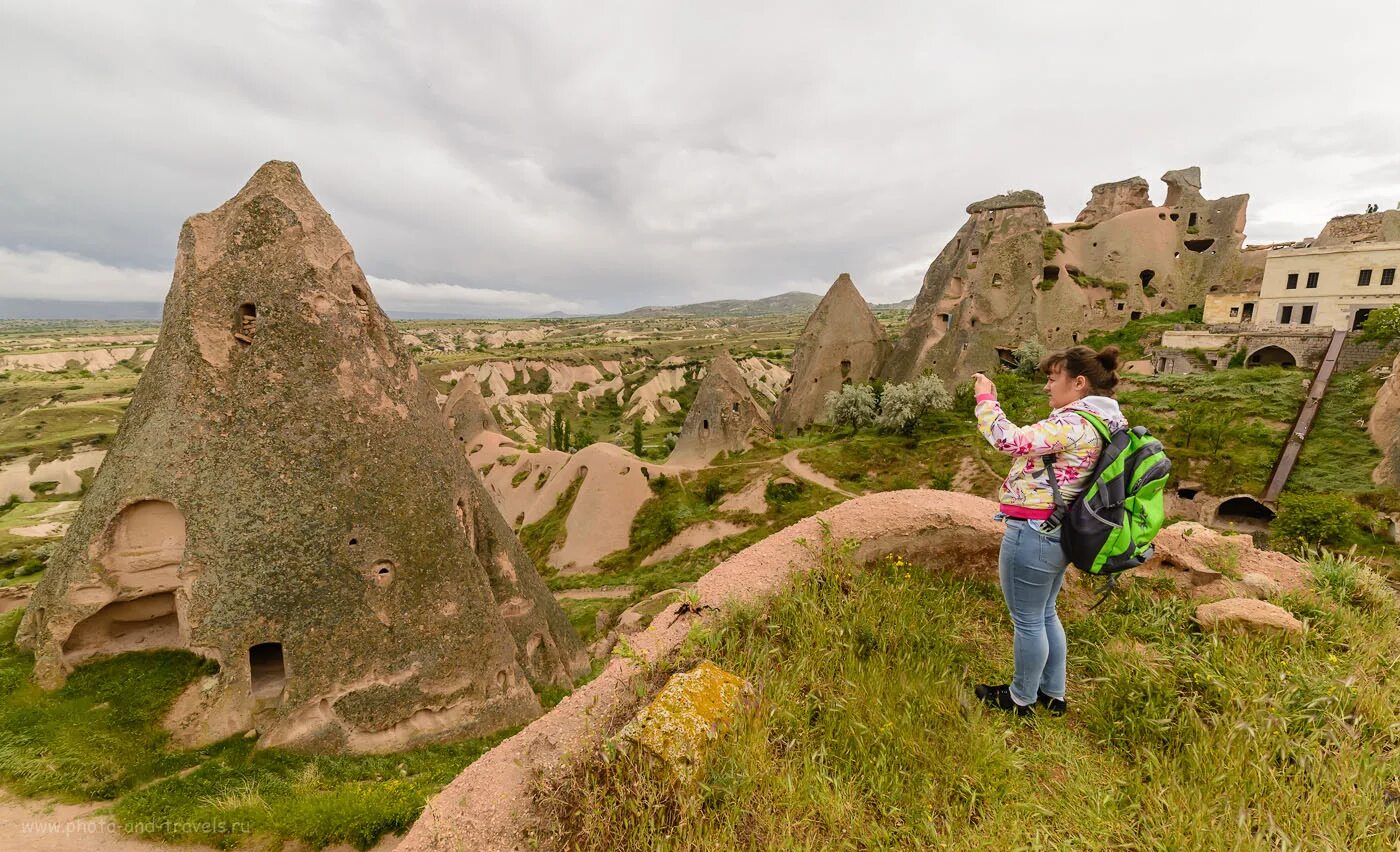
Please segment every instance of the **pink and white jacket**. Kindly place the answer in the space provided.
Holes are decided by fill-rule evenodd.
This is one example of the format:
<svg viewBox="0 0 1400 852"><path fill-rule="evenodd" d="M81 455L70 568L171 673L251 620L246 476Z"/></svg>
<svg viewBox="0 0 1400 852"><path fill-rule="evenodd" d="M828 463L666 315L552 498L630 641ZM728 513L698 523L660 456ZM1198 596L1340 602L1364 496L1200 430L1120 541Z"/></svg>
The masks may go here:
<svg viewBox="0 0 1400 852"><path fill-rule="evenodd" d="M1063 499L1070 501L1086 487L1101 451L1102 439L1089 421L1073 412L1084 410L1096 415L1113 431L1127 427L1127 423L1116 400L1102 396L1087 396L1062 408L1054 409L1046 419L1020 428L1008 420L992 394L977 395L976 414L979 431L997 449L1014 457L1010 472L999 490L1000 510L1010 517L1042 520L1050 517L1054 509L1054 500L1043 455L1056 454L1054 468Z"/></svg>

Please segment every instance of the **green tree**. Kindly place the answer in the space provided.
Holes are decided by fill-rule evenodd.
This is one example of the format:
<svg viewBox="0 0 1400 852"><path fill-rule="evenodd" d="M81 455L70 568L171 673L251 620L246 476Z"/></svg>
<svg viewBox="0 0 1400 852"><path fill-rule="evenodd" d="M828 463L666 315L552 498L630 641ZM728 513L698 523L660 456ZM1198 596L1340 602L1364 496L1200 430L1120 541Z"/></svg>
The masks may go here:
<svg viewBox="0 0 1400 852"><path fill-rule="evenodd" d="M874 393L868 385L844 385L837 391L828 392L825 398L828 420L834 426L849 426L853 434L861 428L873 422L876 414L876 406ZM888 386L884 393L890 392Z"/></svg>
<svg viewBox="0 0 1400 852"><path fill-rule="evenodd" d="M1022 342L1013 353L1017 363L1014 371L1027 378L1036 378L1039 373L1039 365L1047 353L1046 347L1035 338L1031 338Z"/></svg>
<svg viewBox="0 0 1400 852"><path fill-rule="evenodd" d="M945 410L951 407L952 399L941 380L934 376L925 375L910 383L887 385L881 398L880 409L875 421L880 428L910 436L925 413L935 410Z"/></svg>
<svg viewBox="0 0 1400 852"><path fill-rule="evenodd" d="M633 419L632 430L632 451L634 455L640 458L643 454L643 427L640 417Z"/></svg>
<svg viewBox="0 0 1400 852"><path fill-rule="evenodd" d="M1359 340L1364 342L1369 341L1386 341L1400 337L1400 305L1393 305L1388 307L1372 310L1363 323Z"/></svg>

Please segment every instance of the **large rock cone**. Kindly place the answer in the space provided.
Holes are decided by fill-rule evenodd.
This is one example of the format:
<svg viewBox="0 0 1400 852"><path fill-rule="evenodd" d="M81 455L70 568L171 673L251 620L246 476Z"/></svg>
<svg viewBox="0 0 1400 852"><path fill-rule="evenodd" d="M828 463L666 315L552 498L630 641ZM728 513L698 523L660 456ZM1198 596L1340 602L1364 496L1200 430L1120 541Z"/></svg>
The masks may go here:
<svg viewBox="0 0 1400 852"><path fill-rule="evenodd" d="M219 672L182 695L167 721L181 743L206 742L255 727L262 743L325 750L384 751L447 736L479 734L528 720L541 711L530 681L565 685L584 663L580 642L475 476L388 319L375 302L348 243L289 162L264 165L231 201L184 223L159 341L112 447L20 626L20 643L36 652L35 678L45 687L60 684L75 665L93 656L146 648L184 648L218 662Z"/></svg>
<svg viewBox="0 0 1400 852"><path fill-rule="evenodd" d="M684 422L669 462L673 464L705 465L721 452L740 452L751 447L755 439L772 435L768 414L754 399L742 372L727 351L711 361Z"/></svg>
<svg viewBox="0 0 1400 852"><path fill-rule="evenodd" d="M500 427L482 394L470 370L467 375L463 376L452 389L444 403L443 412L449 426L459 443L467 443L483 431L500 432Z"/></svg>
<svg viewBox="0 0 1400 852"><path fill-rule="evenodd" d="M826 419L825 396L845 383L864 383L877 375L889 353L890 345L884 330L847 273L839 276L810 317L795 346L790 379L779 398L774 413L774 422L783 430L795 430Z"/></svg>

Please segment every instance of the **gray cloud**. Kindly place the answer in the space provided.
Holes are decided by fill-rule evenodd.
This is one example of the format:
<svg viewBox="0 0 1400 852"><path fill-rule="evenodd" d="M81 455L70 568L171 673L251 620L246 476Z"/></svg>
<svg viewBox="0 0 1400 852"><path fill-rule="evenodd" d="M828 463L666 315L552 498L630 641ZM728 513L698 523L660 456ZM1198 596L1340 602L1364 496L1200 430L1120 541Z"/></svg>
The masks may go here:
<svg viewBox="0 0 1400 852"><path fill-rule="evenodd" d="M15 277L16 256L65 280L76 270L52 252L119 272L169 270L181 220L227 199L267 158L293 159L354 245L387 305L541 303L595 310L768 294L795 286L818 291L844 270L873 301L901 299L917 291L924 267L961 222L967 202L1023 185L1045 193L1053 219L1071 220L1097 182L1199 163L1210 195L1250 192L1252 243L1314 234L1331 214L1400 200L1400 115L1388 109L1388 78L1377 71L1391 51L1400 6L1340 2L1319 16L1313 4L1081 3L1053 8L1028 2L937 7L924 3L493 4L361 3L206 4L10 4L1 9L0 174L0 292L46 287L43 279Z"/></svg>

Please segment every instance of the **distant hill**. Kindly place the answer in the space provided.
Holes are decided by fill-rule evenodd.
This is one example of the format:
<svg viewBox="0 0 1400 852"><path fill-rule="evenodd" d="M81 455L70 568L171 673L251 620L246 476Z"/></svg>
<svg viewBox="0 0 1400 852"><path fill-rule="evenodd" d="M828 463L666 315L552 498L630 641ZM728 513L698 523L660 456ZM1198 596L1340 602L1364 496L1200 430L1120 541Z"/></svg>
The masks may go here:
<svg viewBox="0 0 1400 852"><path fill-rule="evenodd" d="M673 316L723 316L746 317L774 314L803 314L812 312L821 299L819 295L798 291L795 291L753 300L722 300L675 306L645 306L615 315L624 318Z"/></svg>
<svg viewBox="0 0 1400 852"><path fill-rule="evenodd" d="M914 306L917 297L912 297L898 302L891 303L877 304L871 303L872 310L889 310L910 309Z"/></svg>

